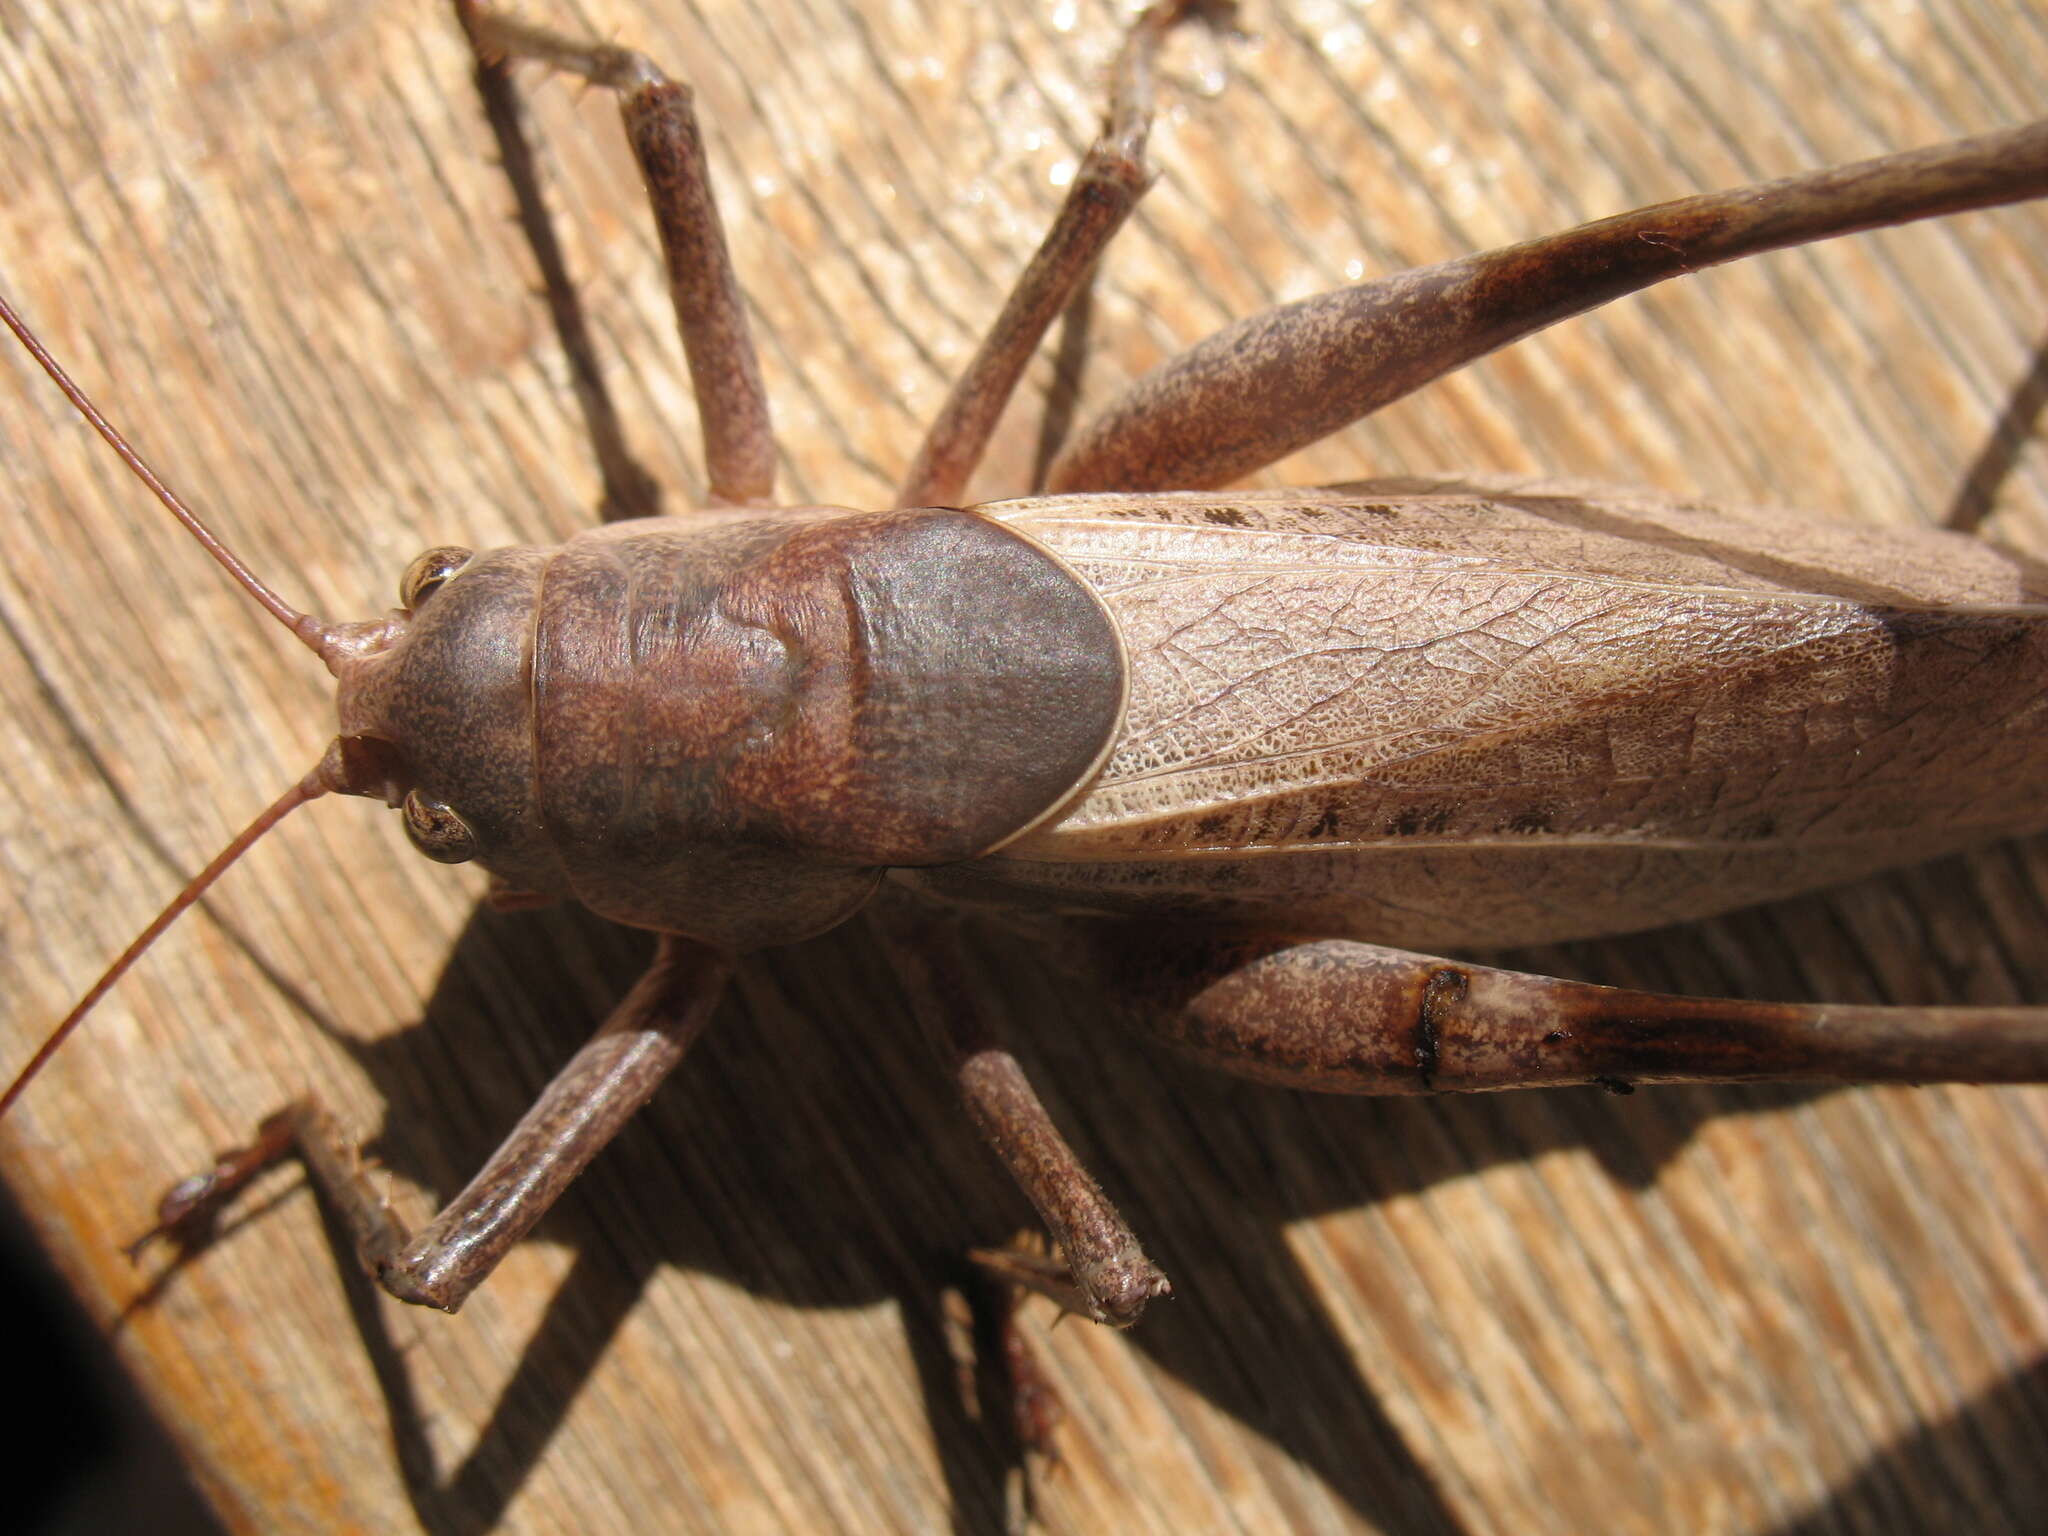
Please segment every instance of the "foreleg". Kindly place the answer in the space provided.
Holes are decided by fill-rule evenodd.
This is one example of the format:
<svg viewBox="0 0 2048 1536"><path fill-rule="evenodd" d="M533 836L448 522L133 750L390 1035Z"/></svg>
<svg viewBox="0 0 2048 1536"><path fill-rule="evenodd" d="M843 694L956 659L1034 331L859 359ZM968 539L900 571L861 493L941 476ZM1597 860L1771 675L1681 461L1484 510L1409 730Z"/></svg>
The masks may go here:
<svg viewBox="0 0 2048 1536"><path fill-rule="evenodd" d="M511 18L468 0L458 0L457 10L481 60L531 59L619 93L624 127L646 183L668 269L670 288L702 425L710 498L715 505L766 502L773 493L776 446L758 359L712 189L690 88L667 79L651 60L627 48L577 40Z"/></svg>
<svg viewBox="0 0 2048 1536"><path fill-rule="evenodd" d="M686 941L665 937L653 964L600 1029L551 1083L470 1185L417 1234L411 1234L368 1180L358 1151L316 1100L302 1099L267 1119L250 1146L225 1154L211 1171L180 1183L163 1200L157 1225L135 1248L162 1234L185 1240L204 1229L225 1202L270 1164L296 1155L344 1222L365 1267L394 1297L452 1312L473 1292L679 1063L706 1023L729 971L724 958Z"/></svg>

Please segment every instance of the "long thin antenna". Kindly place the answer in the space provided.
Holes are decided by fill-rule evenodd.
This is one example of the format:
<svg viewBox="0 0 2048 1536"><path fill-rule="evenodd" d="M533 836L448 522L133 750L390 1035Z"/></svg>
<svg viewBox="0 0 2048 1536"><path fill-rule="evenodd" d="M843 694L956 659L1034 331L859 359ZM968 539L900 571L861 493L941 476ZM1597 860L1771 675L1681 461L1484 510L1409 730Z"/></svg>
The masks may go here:
<svg viewBox="0 0 2048 1536"><path fill-rule="evenodd" d="M264 811L195 876L109 967L55 1029L0 1097L0 1116L4 1116L21 1093L106 992L184 910L193 904L234 861L293 809L330 791L317 768Z"/></svg>
<svg viewBox="0 0 2048 1536"><path fill-rule="evenodd" d="M78 412L222 567L300 640L330 663L338 653L338 640L326 622L296 610L275 593L236 556L162 480L61 367L4 297L0 294L0 318L47 373Z"/></svg>

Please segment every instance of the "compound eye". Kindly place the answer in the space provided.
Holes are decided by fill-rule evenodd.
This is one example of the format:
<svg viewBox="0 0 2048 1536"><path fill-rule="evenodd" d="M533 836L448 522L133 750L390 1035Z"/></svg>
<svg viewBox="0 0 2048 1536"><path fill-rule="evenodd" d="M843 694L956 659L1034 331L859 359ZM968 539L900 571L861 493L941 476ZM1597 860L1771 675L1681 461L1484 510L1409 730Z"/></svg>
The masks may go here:
<svg viewBox="0 0 2048 1536"><path fill-rule="evenodd" d="M424 796L416 789L407 793L402 805L402 818L408 838L423 855L437 862L455 864L473 860L478 852L474 834L460 816L444 803Z"/></svg>
<svg viewBox="0 0 2048 1536"><path fill-rule="evenodd" d="M474 552L462 547L444 546L427 550L412 561L401 579L399 593L401 605L408 610L415 610L435 591L471 561Z"/></svg>

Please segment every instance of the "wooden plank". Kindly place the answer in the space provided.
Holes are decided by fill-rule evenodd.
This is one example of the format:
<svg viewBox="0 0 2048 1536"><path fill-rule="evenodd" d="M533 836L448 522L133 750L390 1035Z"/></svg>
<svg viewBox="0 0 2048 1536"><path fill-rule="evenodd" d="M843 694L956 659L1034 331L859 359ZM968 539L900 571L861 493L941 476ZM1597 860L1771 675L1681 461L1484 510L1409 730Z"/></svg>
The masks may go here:
<svg viewBox="0 0 2048 1536"><path fill-rule="evenodd" d="M295 1175L277 1174L220 1243L175 1273L120 1257L159 1189L310 1083L376 1143L400 1199L417 1211L453 1192L633 972L643 944L571 914L478 915L475 879L421 863L367 807L321 805L285 829L150 958L0 1132L7 1179L234 1529L991 1529L1002 1520L1002 1462L957 1400L936 1295L966 1244L1001 1239L1024 1216L923 1061L895 984L858 927L749 966L696 1061L457 1320L398 1308L338 1269ZM1133 1334L1032 1323L1072 1416L1043 1510L1049 1530L2037 1530L2045 1510L2044 1095L2032 1091L1575 1093L1434 1104L1328 1102L1214 1080L1107 1032L1037 957L993 949L1063 1120L1179 1287ZM257 568L325 614L374 611L420 546L556 540L591 516L592 461L452 29L422 7L122 4L10 7L0 50L0 271L52 345ZM1104 271L1086 398L1259 304L1669 196L2011 123L2038 109L2048 24L2026 3L1753 4L1684 8L1309 0L1252 11L1256 48L1175 47L1157 190ZM697 86L736 251L763 333L792 496L876 505L1046 220L1087 136L1119 18L1101 3L610 2L546 14L645 47ZM2048 551L2048 461L2037 440L2048 219L2033 209L1865 239L1678 284L1490 361L1283 467L1286 481L1470 468L1573 473L1905 525L1979 498L1998 537ZM0 687L14 732L0 806L10 1063L209 851L314 759L330 727L315 669L230 591L11 353L0 393L9 557L0 571ZM1605 981L1771 996L2048 1001L2039 841L1687 930L1522 957ZM528 78L549 184L631 443L681 507L697 484L690 405L638 191L603 97ZM978 491L1024 486L1051 365L1041 362Z"/></svg>

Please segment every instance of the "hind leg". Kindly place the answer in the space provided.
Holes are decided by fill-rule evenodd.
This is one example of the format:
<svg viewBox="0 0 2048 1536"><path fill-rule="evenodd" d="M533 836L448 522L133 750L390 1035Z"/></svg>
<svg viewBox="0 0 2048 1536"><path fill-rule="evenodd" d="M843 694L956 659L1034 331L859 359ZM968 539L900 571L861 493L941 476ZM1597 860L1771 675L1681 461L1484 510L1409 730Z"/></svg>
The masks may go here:
<svg viewBox="0 0 2048 1536"><path fill-rule="evenodd" d="M1232 1074L1312 1091L1403 1095L1594 1084L1625 1093L1638 1083L1763 1081L2026 1082L2048 1080L2048 1010L2036 1008L1923 1008L1767 1003L1637 992L1452 961L1352 941L1204 938L1107 923L1080 931L1068 952L1127 1014L1181 1050Z"/></svg>

